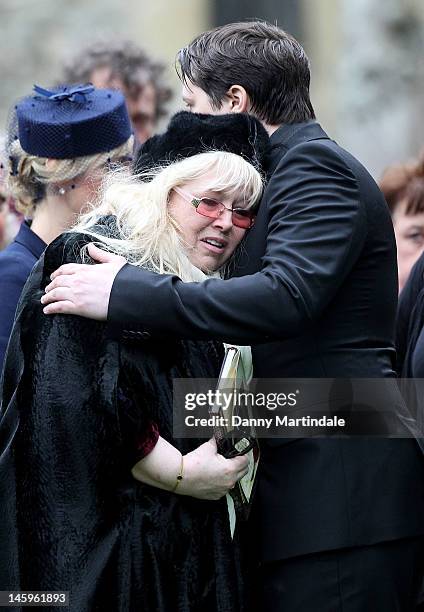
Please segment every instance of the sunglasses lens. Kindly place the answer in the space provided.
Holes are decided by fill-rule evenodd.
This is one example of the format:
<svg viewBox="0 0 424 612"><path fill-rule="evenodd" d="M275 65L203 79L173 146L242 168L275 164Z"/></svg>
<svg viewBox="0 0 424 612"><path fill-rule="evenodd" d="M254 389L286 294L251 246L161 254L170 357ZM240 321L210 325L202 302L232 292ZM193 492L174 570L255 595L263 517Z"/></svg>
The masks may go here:
<svg viewBox="0 0 424 612"><path fill-rule="evenodd" d="M251 227L253 223L253 218L254 216L251 211L242 209L233 209L232 216L232 220L234 225L242 228L247 229Z"/></svg>
<svg viewBox="0 0 424 612"><path fill-rule="evenodd" d="M224 205L220 202L211 198L202 198L197 207L197 212L204 216L216 219L220 216L224 209ZM237 208L232 210L232 225L245 229L250 228L253 224L254 215L251 211Z"/></svg>
<svg viewBox="0 0 424 612"><path fill-rule="evenodd" d="M221 212L222 208L222 204L214 199L208 198L202 198L197 208L197 212L202 215L213 218L218 218Z"/></svg>

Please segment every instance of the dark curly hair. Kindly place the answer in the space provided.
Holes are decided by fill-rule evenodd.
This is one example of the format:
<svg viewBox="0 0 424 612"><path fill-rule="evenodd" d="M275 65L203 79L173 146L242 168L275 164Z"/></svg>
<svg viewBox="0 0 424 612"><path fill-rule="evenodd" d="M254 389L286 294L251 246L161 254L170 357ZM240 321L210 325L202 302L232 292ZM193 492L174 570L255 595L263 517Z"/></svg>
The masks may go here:
<svg viewBox="0 0 424 612"><path fill-rule="evenodd" d="M128 40L96 41L84 48L65 65L61 82L72 83L88 82L94 70L100 67L111 67L111 78L118 77L129 91L136 87L141 87L148 81L153 85L157 98L157 109L156 114L157 118L167 115L166 106L172 95L172 89L166 85L163 76L165 65L152 59L137 45L133 42Z"/></svg>

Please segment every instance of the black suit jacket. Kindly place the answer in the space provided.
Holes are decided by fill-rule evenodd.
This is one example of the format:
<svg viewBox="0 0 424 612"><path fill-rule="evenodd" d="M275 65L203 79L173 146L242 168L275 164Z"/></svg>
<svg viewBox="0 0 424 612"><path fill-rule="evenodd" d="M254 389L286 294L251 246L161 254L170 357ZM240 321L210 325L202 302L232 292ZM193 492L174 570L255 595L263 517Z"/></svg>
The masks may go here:
<svg viewBox="0 0 424 612"><path fill-rule="evenodd" d="M315 121L280 128L272 135L269 168L270 179L261 202L257 220L244 245L235 277L225 281L210 279L201 284L186 284L171 276L159 276L125 265L114 282L109 307L110 331L119 338L146 338L151 334L220 339L241 344L252 344L255 377L381 378L394 376L394 327L397 297L396 247L389 212L378 186L359 162L330 139ZM424 533L424 464L414 440L338 439L281 440L263 445L255 515L260 527L261 558L265 561L336 548L366 544ZM387 402L398 401L388 393Z"/></svg>

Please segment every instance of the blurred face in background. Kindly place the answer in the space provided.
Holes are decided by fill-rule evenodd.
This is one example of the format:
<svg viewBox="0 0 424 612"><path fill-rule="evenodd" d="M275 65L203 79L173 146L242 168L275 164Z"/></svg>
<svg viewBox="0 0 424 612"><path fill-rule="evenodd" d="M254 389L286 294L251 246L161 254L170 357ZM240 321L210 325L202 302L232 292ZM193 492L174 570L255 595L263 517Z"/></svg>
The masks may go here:
<svg viewBox="0 0 424 612"><path fill-rule="evenodd" d="M120 78L113 75L110 66L104 66L95 69L90 76L90 81L96 88L104 88L119 89L124 94L135 137L138 143L142 144L155 133L157 118L157 98L156 91L152 83L147 80L145 82L140 74L140 84L135 85L130 88L126 87Z"/></svg>
<svg viewBox="0 0 424 612"><path fill-rule="evenodd" d="M406 214L407 203L405 199L398 203L393 212L392 216L396 239L399 277L399 292L403 288L415 263L424 251L424 212L420 212L415 214Z"/></svg>
<svg viewBox="0 0 424 612"><path fill-rule="evenodd" d="M152 83L148 82L144 86L134 87L130 90L123 88L122 90L126 98L127 106L129 114L137 141L141 144L154 135L156 127L157 105L156 92Z"/></svg>
<svg viewBox="0 0 424 612"><path fill-rule="evenodd" d="M0 195L0 248L1 250L4 246L5 240L5 228L7 211L7 207L6 200L2 198L1 193Z"/></svg>
<svg viewBox="0 0 424 612"><path fill-rule="evenodd" d="M417 158L404 162L395 163L386 168L380 180L379 185L385 198L391 213L396 238L399 280L399 291L402 290L407 281L413 266L424 251L424 156L422 155Z"/></svg>
<svg viewBox="0 0 424 612"><path fill-rule="evenodd" d="M0 157L0 250L6 246L6 229L7 217L9 214L9 210L8 195L6 185L6 172L5 168L6 166Z"/></svg>

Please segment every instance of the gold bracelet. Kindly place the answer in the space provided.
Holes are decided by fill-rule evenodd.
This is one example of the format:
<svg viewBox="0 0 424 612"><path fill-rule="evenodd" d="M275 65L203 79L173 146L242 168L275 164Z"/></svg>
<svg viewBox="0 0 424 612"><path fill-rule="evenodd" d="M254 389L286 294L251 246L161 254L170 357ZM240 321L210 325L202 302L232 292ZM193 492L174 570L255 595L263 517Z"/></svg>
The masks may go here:
<svg viewBox="0 0 424 612"><path fill-rule="evenodd" d="M178 486L183 479L184 463L184 457L181 453L181 461L180 468L178 474L176 478L176 482L171 492L175 492L176 491Z"/></svg>

